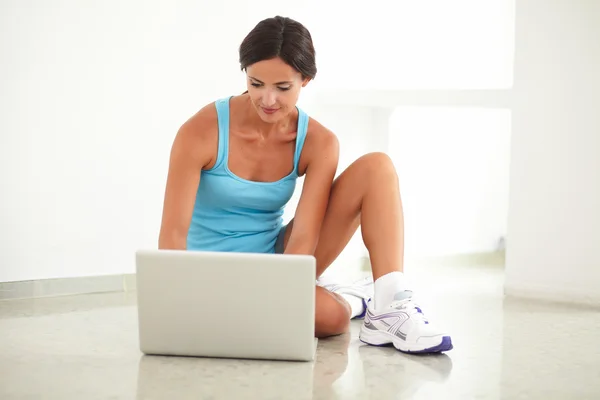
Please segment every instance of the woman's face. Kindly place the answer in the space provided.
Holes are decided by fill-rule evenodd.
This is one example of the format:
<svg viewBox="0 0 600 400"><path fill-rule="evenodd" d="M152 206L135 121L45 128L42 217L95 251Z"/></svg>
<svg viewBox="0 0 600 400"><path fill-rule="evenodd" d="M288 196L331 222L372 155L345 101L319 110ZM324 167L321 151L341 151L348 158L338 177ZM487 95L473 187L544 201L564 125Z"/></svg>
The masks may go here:
<svg viewBox="0 0 600 400"><path fill-rule="evenodd" d="M290 112L294 110L302 88L308 84L309 79L303 80L302 76L299 72L279 58L261 61L251 65L246 68L248 93L255 108L262 120L269 123L274 123L287 116Z"/></svg>

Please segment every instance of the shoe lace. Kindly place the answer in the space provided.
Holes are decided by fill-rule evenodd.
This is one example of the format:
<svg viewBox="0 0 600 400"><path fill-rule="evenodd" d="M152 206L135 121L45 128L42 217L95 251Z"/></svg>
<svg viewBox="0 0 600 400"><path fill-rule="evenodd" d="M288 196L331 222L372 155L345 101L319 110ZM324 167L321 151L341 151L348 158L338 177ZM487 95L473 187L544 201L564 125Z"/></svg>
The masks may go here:
<svg viewBox="0 0 600 400"><path fill-rule="evenodd" d="M429 324L429 322L422 311L419 305L411 299L407 299L400 302L395 308L397 309L406 311L411 317L414 321L418 322L422 322L425 324Z"/></svg>

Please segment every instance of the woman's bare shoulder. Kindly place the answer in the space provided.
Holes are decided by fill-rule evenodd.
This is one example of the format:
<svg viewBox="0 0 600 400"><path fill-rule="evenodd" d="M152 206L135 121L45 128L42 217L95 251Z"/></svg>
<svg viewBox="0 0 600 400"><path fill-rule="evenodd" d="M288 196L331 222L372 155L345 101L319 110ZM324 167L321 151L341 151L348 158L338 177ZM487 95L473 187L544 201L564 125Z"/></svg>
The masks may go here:
<svg viewBox="0 0 600 400"><path fill-rule="evenodd" d="M320 143L327 142L336 141L337 137L334 132L321 123L313 117L309 117L309 122L307 130L307 141L309 138L314 141L319 141Z"/></svg>
<svg viewBox="0 0 600 400"><path fill-rule="evenodd" d="M218 117L214 101L203 107L185 121L181 126L178 131L173 145L174 153L183 156L197 160L204 168L209 168L215 163L218 147Z"/></svg>
<svg viewBox="0 0 600 400"><path fill-rule="evenodd" d="M186 136L194 137L202 139L206 139L218 131L218 119L215 102L208 103L185 121L179 129L184 132Z"/></svg>
<svg viewBox="0 0 600 400"><path fill-rule="evenodd" d="M327 157L328 159L329 157L337 159L339 151L339 142L335 133L317 120L311 117L309 119L306 137L300 160L300 169L303 175L312 159Z"/></svg>

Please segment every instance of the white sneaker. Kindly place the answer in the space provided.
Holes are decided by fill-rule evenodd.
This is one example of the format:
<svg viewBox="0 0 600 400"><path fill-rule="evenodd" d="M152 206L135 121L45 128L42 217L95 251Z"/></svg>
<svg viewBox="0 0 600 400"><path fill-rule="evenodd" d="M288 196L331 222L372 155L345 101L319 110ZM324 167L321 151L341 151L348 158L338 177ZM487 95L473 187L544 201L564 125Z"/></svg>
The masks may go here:
<svg viewBox="0 0 600 400"><path fill-rule="evenodd" d="M342 295L343 294L350 294L363 300L363 312L355 317L353 319L360 319L365 317L368 303L370 302L374 295L374 285L372 277L365 277L353 282L347 283L335 283L334 281L322 278L317 281L317 285L322 287L328 291Z"/></svg>
<svg viewBox="0 0 600 400"><path fill-rule="evenodd" d="M379 311L374 310L372 303L368 303L367 312L359 336L360 340L370 345L383 346L392 343L396 349L408 353L433 353L449 351L453 348L451 337L439 330L427 320L419 307L410 297L404 300L396 301L386 308Z"/></svg>

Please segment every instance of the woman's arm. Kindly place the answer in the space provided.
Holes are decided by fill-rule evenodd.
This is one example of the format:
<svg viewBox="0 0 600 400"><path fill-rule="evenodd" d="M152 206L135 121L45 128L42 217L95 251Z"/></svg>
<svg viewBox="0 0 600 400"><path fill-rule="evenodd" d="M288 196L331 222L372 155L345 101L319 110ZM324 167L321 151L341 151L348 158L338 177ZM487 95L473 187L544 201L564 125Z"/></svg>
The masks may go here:
<svg viewBox="0 0 600 400"><path fill-rule="evenodd" d="M308 254L313 256L318 242L320 230L327 207L332 184L337 170L339 155L339 143L337 137L327 129L318 124L315 128L307 137L303 150L303 154L307 159L304 183L301 195L295 215L291 234L285 250L285 254Z"/></svg>
<svg viewBox="0 0 600 400"><path fill-rule="evenodd" d="M159 249L185 250L187 246L187 235L191 220L200 178L201 170L211 163L214 157L218 132L216 111L213 104L205 107L183 124L179 130L173 143L170 155L170 160L164 199L162 219L158 245Z"/></svg>

